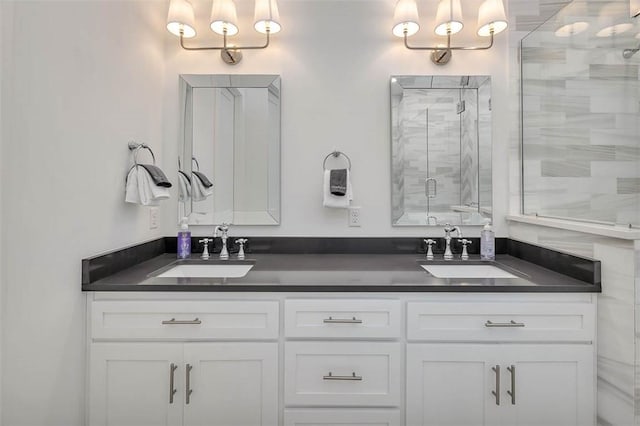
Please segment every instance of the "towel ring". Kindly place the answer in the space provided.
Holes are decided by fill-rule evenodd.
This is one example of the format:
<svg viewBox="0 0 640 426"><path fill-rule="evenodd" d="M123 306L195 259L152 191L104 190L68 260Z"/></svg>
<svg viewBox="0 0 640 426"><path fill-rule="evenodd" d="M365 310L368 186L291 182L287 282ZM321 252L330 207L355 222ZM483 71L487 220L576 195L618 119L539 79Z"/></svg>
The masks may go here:
<svg viewBox="0 0 640 426"><path fill-rule="evenodd" d="M350 171L351 167L351 161L349 157L344 153L340 151L333 151L324 158L323 165L323 169L327 170L326 169L326 163L328 159L332 156L337 158L337 157L341 156L345 157L348 163L348 168Z"/></svg>
<svg viewBox="0 0 640 426"><path fill-rule="evenodd" d="M128 143L128 145L129 149L134 152L133 153L134 166L138 166L137 157L138 153L140 149L144 149L148 150L151 155L153 162L155 166L156 162L155 156L151 148L146 144L142 143L137 143L132 141Z"/></svg>

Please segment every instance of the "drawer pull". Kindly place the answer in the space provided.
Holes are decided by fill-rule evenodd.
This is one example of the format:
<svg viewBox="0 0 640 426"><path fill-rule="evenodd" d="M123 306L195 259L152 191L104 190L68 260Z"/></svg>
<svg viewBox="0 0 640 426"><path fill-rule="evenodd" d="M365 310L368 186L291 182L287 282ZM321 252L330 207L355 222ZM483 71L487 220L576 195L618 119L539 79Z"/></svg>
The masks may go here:
<svg viewBox="0 0 640 426"><path fill-rule="evenodd" d="M164 325L194 325L200 324L203 322L197 318L193 319L195 320L177 320L173 318L169 320L163 320L162 323Z"/></svg>
<svg viewBox="0 0 640 426"><path fill-rule="evenodd" d="M331 371L330 373L329 371L328 375L323 376L323 380L331 380L352 381L361 381L363 380L362 376L356 376L356 372L352 372L352 376L334 376Z"/></svg>
<svg viewBox="0 0 640 426"><path fill-rule="evenodd" d="M512 320L510 322L506 323L495 323L489 320L488 319L485 323L485 327L503 327L510 328L521 327L525 327L525 323L518 323Z"/></svg>
<svg viewBox="0 0 640 426"><path fill-rule="evenodd" d="M334 319L334 318L330 316L330 317L323 320L324 323L340 323L357 324L361 324L362 320L355 317L350 318L352 319L344 318L342 319L338 318Z"/></svg>
<svg viewBox="0 0 640 426"><path fill-rule="evenodd" d="M169 387L170 385L169 402L171 404L173 404L174 400L174 395L176 394L177 390L175 389L174 382L174 378L175 372L178 367L174 363L170 363L170 374Z"/></svg>

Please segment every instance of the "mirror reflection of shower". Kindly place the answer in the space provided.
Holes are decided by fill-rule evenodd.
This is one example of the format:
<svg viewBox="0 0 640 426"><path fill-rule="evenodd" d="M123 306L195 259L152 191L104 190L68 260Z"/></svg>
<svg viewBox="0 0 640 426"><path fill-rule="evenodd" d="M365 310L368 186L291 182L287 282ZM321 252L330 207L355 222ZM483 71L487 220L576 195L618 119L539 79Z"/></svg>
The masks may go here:
<svg viewBox="0 0 640 426"><path fill-rule="evenodd" d="M491 218L491 79L485 76L392 76L391 81L392 173L392 222L393 226L440 225L447 223L459 225L482 225L485 218Z"/></svg>

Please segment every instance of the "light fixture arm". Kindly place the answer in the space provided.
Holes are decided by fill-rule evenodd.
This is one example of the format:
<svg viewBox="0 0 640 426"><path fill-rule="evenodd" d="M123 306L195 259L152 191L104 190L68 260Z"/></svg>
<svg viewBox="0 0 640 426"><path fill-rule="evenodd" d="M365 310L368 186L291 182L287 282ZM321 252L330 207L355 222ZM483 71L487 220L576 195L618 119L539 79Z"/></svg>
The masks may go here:
<svg viewBox="0 0 640 426"><path fill-rule="evenodd" d="M408 38L407 31L405 28L404 33L404 44L407 49L416 50L429 50L433 51L448 50L487 50L493 47L494 41L494 32L492 29L490 32L490 38L488 46L474 46L470 47L456 46L451 46L451 36L450 32L447 36L447 46L436 47L424 46L412 46L408 44Z"/></svg>
<svg viewBox="0 0 640 426"><path fill-rule="evenodd" d="M268 47L270 42L270 31L267 27L265 34L266 34L266 39L264 45L254 46L244 46L240 47L236 46L229 46L227 42L227 30L225 29L223 33L223 46L186 46L184 43L184 34L183 30L180 30L180 45L183 49L192 51L213 50L221 50L221 57L226 64L234 65L240 62L242 58L242 54L239 50L264 49Z"/></svg>
<svg viewBox="0 0 640 426"><path fill-rule="evenodd" d="M432 62L438 65L443 65L449 62L451 58L453 50L486 50L491 48L494 43L494 30L490 29L490 37L489 44L485 46L473 46L469 47L457 46L451 46L451 34L448 30L447 37L447 43L446 47L418 46L412 46L408 44L408 34L406 28L403 32L404 36L404 44L407 49L414 50L428 50L432 51L431 58Z"/></svg>

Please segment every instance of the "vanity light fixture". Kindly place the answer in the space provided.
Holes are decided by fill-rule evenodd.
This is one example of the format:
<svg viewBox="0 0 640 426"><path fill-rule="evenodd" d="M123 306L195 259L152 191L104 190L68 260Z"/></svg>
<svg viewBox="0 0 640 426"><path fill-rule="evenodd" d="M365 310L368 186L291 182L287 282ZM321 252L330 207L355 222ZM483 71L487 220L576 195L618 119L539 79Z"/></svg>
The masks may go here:
<svg viewBox="0 0 640 426"><path fill-rule="evenodd" d="M640 17L640 0L630 0L630 15L633 19L634 18Z"/></svg>
<svg viewBox="0 0 640 426"><path fill-rule="evenodd" d="M242 58L241 50L252 49L263 49L269 46L270 35L279 32L281 28L278 8L276 0L255 0L254 29L258 32L266 35L265 44L258 46L245 46L241 47L229 45L226 37L238 34L236 6L233 0L213 0L211 12L210 27L213 32L223 36L223 46L211 46L193 47L184 45L184 39L195 37L194 12L193 7L188 0L171 0L167 20L167 30L180 38L180 46L186 50L220 50L222 59L226 64L234 65L240 62Z"/></svg>
<svg viewBox="0 0 640 426"><path fill-rule="evenodd" d="M507 28L508 24L502 0L485 0L481 5L478 12L478 22L477 35L490 38L489 44L485 46L451 46L451 36L461 31L464 26L462 14L461 0L440 0L436 14L436 26L434 30L437 36L447 36L447 44L435 46L413 46L408 44L408 38L419 31L419 19L416 0L398 0L394 13L394 24L392 32L395 36L403 38L405 47L412 50L432 50L431 59L435 64L446 64L452 56L452 50L485 50L493 47L494 36Z"/></svg>

